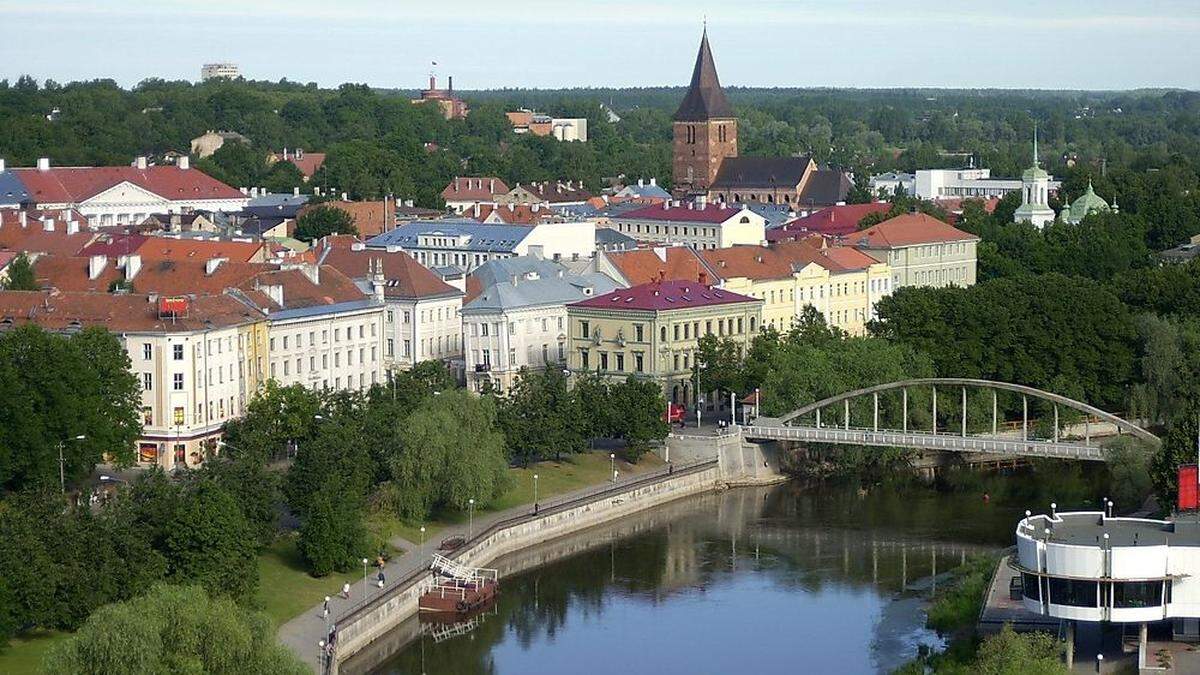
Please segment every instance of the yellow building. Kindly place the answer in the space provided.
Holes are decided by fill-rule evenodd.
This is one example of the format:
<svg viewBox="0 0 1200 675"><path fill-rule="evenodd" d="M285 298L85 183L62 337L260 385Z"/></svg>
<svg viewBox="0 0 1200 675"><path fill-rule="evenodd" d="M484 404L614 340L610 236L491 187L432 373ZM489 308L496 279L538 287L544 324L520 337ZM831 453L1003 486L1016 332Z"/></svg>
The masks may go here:
<svg viewBox="0 0 1200 675"><path fill-rule="evenodd" d="M241 374L241 398L243 407L247 404L267 381L266 369L269 362L268 341L268 321L265 317L239 327L238 340Z"/></svg>
<svg viewBox="0 0 1200 675"><path fill-rule="evenodd" d="M668 400L690 407L695 403L694 367L699 337L713 335L741 341L746 347L760 328L762 320L762 302L757 299L694 281L675 280L647 283L619 290L568 305L568 366L573 373L595 372L618 380L630 376L650 378L660 383ZM705 399L711 410L714 404L710 395Z"/></svg>

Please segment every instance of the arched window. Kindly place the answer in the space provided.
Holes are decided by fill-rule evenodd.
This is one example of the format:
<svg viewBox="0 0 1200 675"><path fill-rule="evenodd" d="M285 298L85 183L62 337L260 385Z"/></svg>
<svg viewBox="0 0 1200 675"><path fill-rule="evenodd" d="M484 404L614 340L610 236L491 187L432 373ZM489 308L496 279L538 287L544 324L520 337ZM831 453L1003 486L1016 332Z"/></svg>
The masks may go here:
<svg viewBox="0 0 1200 675"><path fill-rule="evenodd" d="M743 224L747 224L751 221L750 220L747 216L742 216L740 220L739 219L739 223Z"/></svg>

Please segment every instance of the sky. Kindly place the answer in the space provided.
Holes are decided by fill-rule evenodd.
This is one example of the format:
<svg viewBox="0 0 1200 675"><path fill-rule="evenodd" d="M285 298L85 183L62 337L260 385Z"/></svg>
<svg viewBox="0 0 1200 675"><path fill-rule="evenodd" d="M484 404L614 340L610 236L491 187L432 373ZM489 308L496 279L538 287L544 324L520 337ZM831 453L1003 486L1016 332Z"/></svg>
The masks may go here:
<svg viewBox="0 0 1200 675"><path fill-rule="evenodd" d="M320 83L323 87L357 81L379 87L422 88L434 66L439 76L453 75L458 89L686 85L705 19L723 84L727 86L1114 89L1169 87L1200 89L1200 0L704 0L457 0L450 2L399 0L0 0L0 78L14 79L23 74L61 82L109 77L128 87L148 77L197 80L203 62L236 61L247 78Z"/></svg>

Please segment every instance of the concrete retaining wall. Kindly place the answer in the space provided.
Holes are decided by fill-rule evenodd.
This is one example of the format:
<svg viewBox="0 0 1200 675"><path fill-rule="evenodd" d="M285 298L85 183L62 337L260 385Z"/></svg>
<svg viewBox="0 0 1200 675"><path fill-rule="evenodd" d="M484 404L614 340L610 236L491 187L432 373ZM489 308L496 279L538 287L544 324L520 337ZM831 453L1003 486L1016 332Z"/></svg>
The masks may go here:
<svg viewBox="0 0 1200 675"><path fill-rule="evenodd" d="M591 497L545 509L537 516L529 515L498 523L476 537L451 557L473 566L484 566L501 555L612 520L677 499L711 490L721 482L725 474L719 462L710 461L675 470L671 475L655 476L611 489ZM422 572L399 583L391 593L380 597L338 621L338 661L345 660L417 613L419 597L434 584L433 574Z"/></svg>

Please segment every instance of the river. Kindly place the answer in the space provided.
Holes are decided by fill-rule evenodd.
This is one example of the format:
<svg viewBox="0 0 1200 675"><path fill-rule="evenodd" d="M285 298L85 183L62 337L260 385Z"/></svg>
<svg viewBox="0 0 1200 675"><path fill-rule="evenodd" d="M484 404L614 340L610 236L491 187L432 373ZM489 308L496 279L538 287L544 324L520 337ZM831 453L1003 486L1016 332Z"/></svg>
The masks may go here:
<svg viewBox="0 0 1200 675"><path fill-rule="evenodd" d="M613 525L596 528L501 559L502 593L494 609L463 625L447 626L410 621L343 666L342 673L609 673L632 674L802 672L825 673L886 673L912 658L922 644L940 649L943 640L924 627L926 598L965 557L1010 546L1015 522L1026 508L1043 509L1054 499L1063 507L1084 507L1101 496L1103 469L1047 463L1009 476L960 473L936 488L905 480L861 492L855 484L787 485L768 488L744 488L682 500Z"/></svg>

